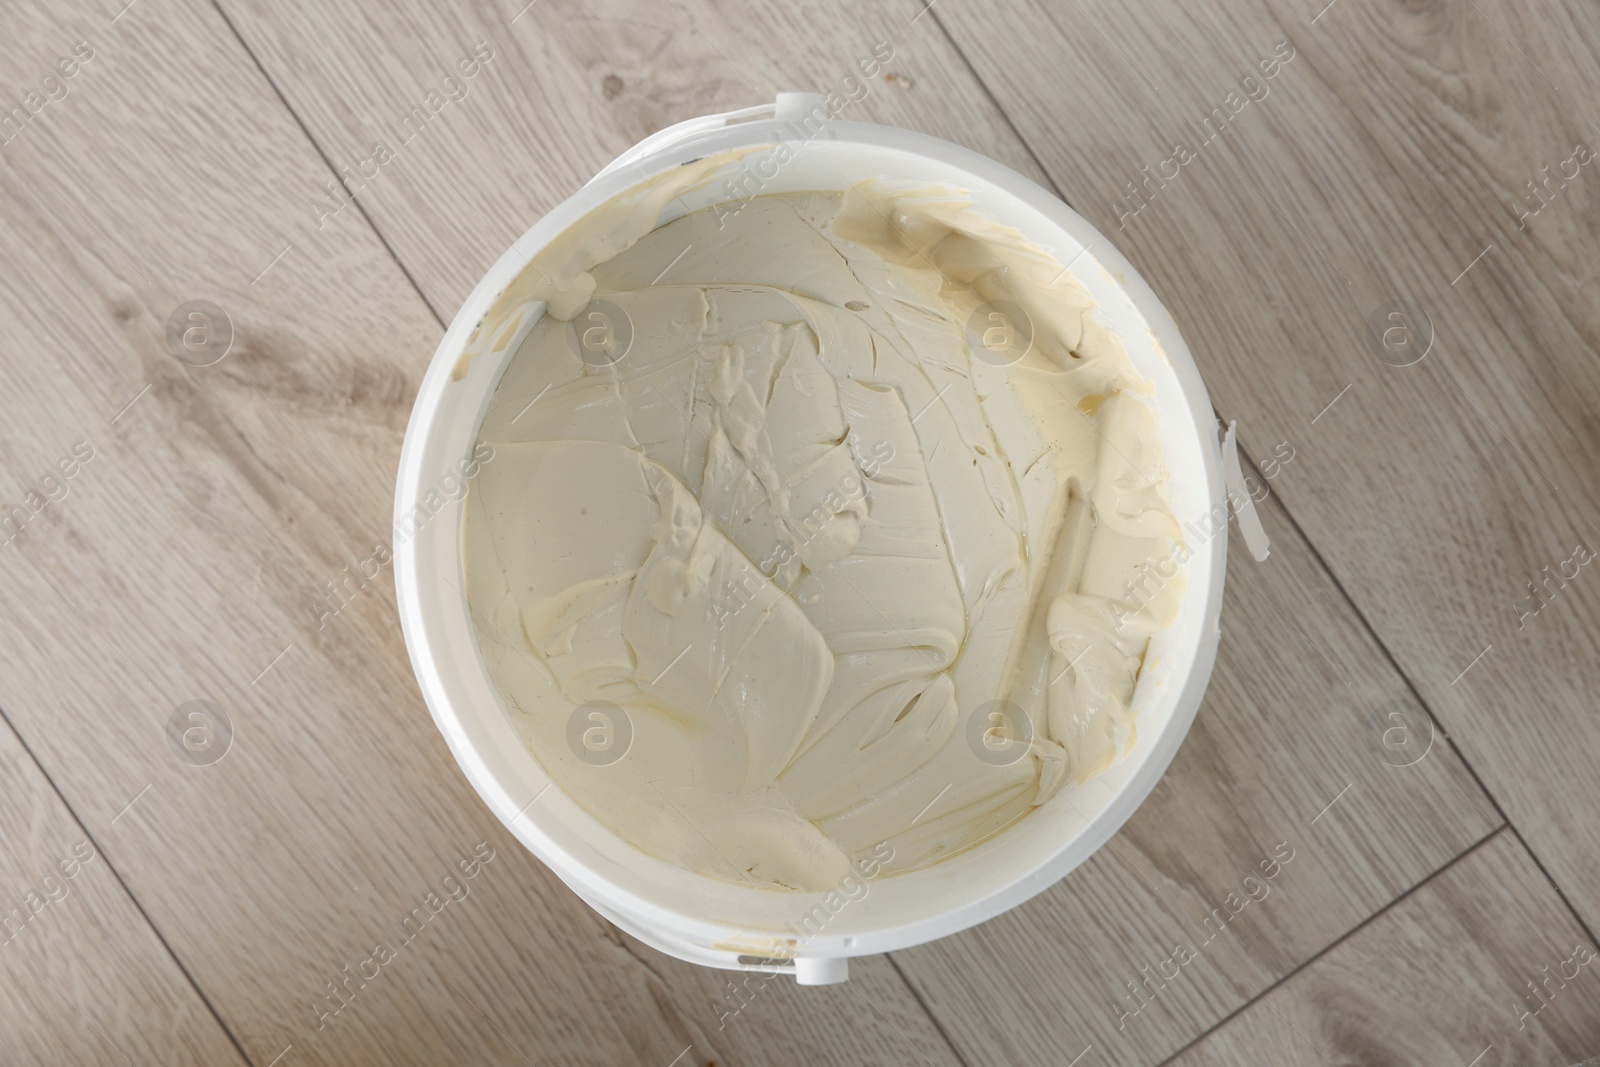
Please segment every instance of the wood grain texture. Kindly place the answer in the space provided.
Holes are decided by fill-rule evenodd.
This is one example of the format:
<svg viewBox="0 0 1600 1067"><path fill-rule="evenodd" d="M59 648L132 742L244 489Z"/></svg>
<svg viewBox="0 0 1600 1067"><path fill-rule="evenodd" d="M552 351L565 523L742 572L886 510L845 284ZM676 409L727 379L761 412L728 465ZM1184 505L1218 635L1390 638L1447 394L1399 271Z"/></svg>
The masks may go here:
<svg viewBox="0 0 1600 1067"><path fill-rule="evenodd" d="M491 263L529 226L634 143L669 124L700 115L770 102L779 90L837 91L852 98L841 118L884 122L935 132L1046 180L932 20L909 21L896 9L841 4L713 4L702 2L610 0L579 5L568 0L465 0L447 7L412 2L378 8L300 0L225 0L222 6L333 165L355 168L356 198L442 319L448 320ZM895 48L888 66L896 80L861 80L857 66L881 41ZM482 41L494 54L471 79L461 77L457 64ZM359 165L381 140L395 157L364 183ZM434 91L444 104L427 125L403 120ZM440 85L455 73L459 101Z"/></svg>
<svg viewBox="0 0 1600 1067"><path fill-rule="evenodd" d="M153 1062L203 1065L244 1063L229 1037L131 899L90 834L73 817L8 725L0 723L0 988L6 1007L0 1014L0 1061L9 1064L116 1064Z"/></svg>
<svg viewBox="0 0 1600 1067"><path fill-rule="evenodd" d="M865 961L851 987L797 1004L798 990L773 991L728 1022L713 976L629 947L501 830L456 769L413 686L386 574L353 579L335 602L326 589L363 569L388 532L394 466L416 382L442 331L378 239L353 210L320 232L301 205L329 172L215 9L202 4L141 3L121 15L34 16L50 30L36 56L18 43L17 68L48 70L49 50L92 39L95 53L70 88L6 146L0 184L10 223L0 234L0 326L15 357L0 364L0 452L9 500L23 503L0 555L0 701L88 826L103 830L106 853L255 1063L669 1063L675 1061L954 1062L946 1044L887 960ZM178 359L164 329L176 305L196 297L216 302L232 320L233 345L221 359ZM196 754L168 743L173 713L196 698L214 702L231 720L232 743ZM137 969L62 987L103 1011ZM160 1008L164 992L154 983L148 1001L122 1001L123 1013ZM131 1020L109 1029L138 1036Z"/></svg>
<svg viewBox="0 0 1600 1067"><path fill-rule="evenodd" d="M1600 262L1600 178L1574 149L1595 147L1600 13L1591 5L1376 3L1300 4L1155 5L1139 14L1109 2L1053 5L1029 1L1011 6L1002 28L978 5L953 3L934 9L1070 199L1118 242L1165 300L1196 352L1218 407L1258 450L1282 438L1305 442L1305 465L1283 476L1282 497L1331 569L1592 930L1600 918L1600 794L1593 790L1600 739L1593 694L1600 688L1600 583L1574 549L1600 547L1599 307L1592 297ZM1379 358L1367 330L1393 300L1411 301L1431 322L1433 344L1421 362L1398 368ZM1204 117L1285 39L1297 56L1210 141ZM1182 142L1197 157L1138 201L1122 198ZM1034 73L1044 64L1083 65L1088 74L1042 94ZM1423 350L1422 318L1414 316L1414 353Z"/></svg>
<svg viewBox="0 0 1600 1067"><path fill-rule="evenodd" d="M1511 834L1503 832L1472 851L1176 1059L1176 1067L1231 1067L1248 1062L1281 1065L1456 1063L1485 1067L1531 1063L1565 1065L1587 1060L1600 1050L1600 952Z"/></svg>

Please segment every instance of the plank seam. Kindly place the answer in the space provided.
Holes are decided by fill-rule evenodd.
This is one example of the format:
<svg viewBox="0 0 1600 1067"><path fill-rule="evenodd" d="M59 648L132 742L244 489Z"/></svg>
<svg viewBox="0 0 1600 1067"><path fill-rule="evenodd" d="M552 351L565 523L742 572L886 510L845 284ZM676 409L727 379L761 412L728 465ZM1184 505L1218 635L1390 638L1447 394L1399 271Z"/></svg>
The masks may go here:
<svg viewBox="0 0 1600 1067"><path fill-rule="evenodd" d="M1593 944L1600 945L1593 930L1531 847L1460 747L1388 646L1382 639L1294 515L1285 496L1280 493L1280 509L1301 540L1308 548L1318 566L1331 582L1361 626L1405 685L1408 692L1426 712L1504 826L1512 831L1524 853L1546 881ZM1240 450L1256 475L1265 484L1265 477L1241 444Z"/></svg>
<svg viewBox="0 0 1600 1067"><path fill-rule="evenodd" d="M220 0L212 0L212 5L251 60L336 182L340 179L338 169L281 89L222 6ZM358 197L352 196L351 201L397 267L443 330L448 330L448 322L434 306L423 289L398 255Z"/></svg>
<svg viewBox="0 0 1600 1067"><path fill-rule="evenodd" d="M97 854L103 859L125 895L141 916L150 932L154 935L235 1048L244 1063L253 1065L255 1061L245 1051L239 1039L222 1017L219 1011L139 900L105 849L67 798L55 780L4 708L0 706L0 717L44 778L72 819L94 847Z"/></svg>
<svg viewBox="0 0 1600 1067"><path fill-rule="evenodd" d="M933 1012L923 996L921 991L907 976L893 953L884 953L885 957L908 990L934 1026L962 1067L971 1067L970 1063L945 1028L938 1015Z"/></svg>
<svg viewBox="0 0 1600 1067"><path fill-rule="evenodd" d="M1012 119L953 36L936 11L931 10L934 5L930 4L923 10L930 15L949 44L1018 142L1025 150L1047 182L1050 189L1062 202L1071 206L1049 169L1045 167L1030 143L1022 135Z"/></svg>
<svg viewBox="0 0 1600 1067"><path fill-rule="evenodd" d="M1383 916L1444 873L1463 861L1499 835L1511 829L1508 823L1495 828L1453 858L1406 890L1345 933L1296 966L1166 1058L1157 1067L1167 1067L1192 1048L1221 1029L1254 1005L1263 1001L1295 976L1321 959L1346 941Z"/></svg>

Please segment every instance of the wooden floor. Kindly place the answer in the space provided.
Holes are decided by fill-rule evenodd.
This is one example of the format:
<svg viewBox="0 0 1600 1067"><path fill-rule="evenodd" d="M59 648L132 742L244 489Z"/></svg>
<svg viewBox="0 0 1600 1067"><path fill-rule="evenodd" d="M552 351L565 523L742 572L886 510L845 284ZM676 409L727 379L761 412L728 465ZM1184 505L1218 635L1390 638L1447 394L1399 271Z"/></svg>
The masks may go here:
<svg viewBox="0 0 1600 1067"><path fill-rule="evenodd" d="M881 0L533 0L79 0L7 6L0 42L0 497L11 523L0 535L0 1064L969 1064L1571 1064L1600 1052L1600 565L1600 160L1600 6L1580 0L1123 0ZM642 136L681 118L765 101L784 88L847 93L845 117L903 125L974 147L1054 188L1123 250L1166 302L1266 484L1270 562L1232 553L1220 661L1204 708L1170 773L1109 849L1030 904L949 940L857 964L850 984L813 990L773 981L736 1000L726 976L661 957L598 919L501 829L456 770L413 685L385 572L329 617L325 595L386 541L396 460L413 395L445 321L512 238ZM168 332L193 300L220 307L232 331L179 360ZM443 908L368 979L374 948L430 892ZM1208 941L1200 919L1237 903L1261 860L1287 854L1275 879ZM880 41L894 49L887 78L848 80ZM474 851L492 857L469 882L445 882Z"/></svg>

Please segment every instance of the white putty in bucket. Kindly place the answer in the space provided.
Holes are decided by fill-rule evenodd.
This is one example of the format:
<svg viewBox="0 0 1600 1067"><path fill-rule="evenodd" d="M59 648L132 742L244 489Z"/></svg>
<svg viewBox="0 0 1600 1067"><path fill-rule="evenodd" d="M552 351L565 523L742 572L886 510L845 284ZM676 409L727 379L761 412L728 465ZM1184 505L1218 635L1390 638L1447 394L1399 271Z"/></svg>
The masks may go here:
<svg viewBox="0 0 1600 1067"><path fill-rule="evenodd" d="M471 488L465 519L465 573L486 664L544 767L581 805L639 849L703 875L776 889L828 889L868 854L891 872L926 866L992 836L1061 789L1100 773L1132 745L1136 725L1127 709L1150 635L1174 617L1182 576L1155 573L1147 561L1185 557L1167 504L1153 413L1116 337L1098 326L1092 300L1060 262L974 212L959 189L871 182L837 193L763 196L690 214L653 230L663 189L600 209L540 254L516 284L517 298L549 304L507 367L479 433L495 452ZM506 337L497 320L479 332Z"/></svg>

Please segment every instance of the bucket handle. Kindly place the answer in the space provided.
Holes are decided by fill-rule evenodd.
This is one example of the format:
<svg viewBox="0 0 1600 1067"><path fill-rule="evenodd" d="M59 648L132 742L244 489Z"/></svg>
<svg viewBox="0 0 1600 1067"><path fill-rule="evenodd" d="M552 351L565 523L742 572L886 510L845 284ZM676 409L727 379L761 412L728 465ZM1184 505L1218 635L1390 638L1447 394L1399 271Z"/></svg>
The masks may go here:
<svg viewBox="0 0 1600 1067"><path fill-rule="evenodd" d="M653 948L681 960L716 969L792 976L799 985L807 986L837 984L849 980L849 958L795 954L775 958L755 954L755 945L743 951L730 948L713 948L687 941L658 926L629 920L569 882L568 886L604 919Z"/></svg>
<svg viewBox="0 0 1600 1067"><path fill-rule="evenodd" d="M647 137L623 153L599 172L591 182L648 156L662 151L701 133L724 127L734 122L768 116L778 120L805 114L826 99L820 94L808 92L779 92L773 102L721 113L692 118L668 127Z"/></svg>

